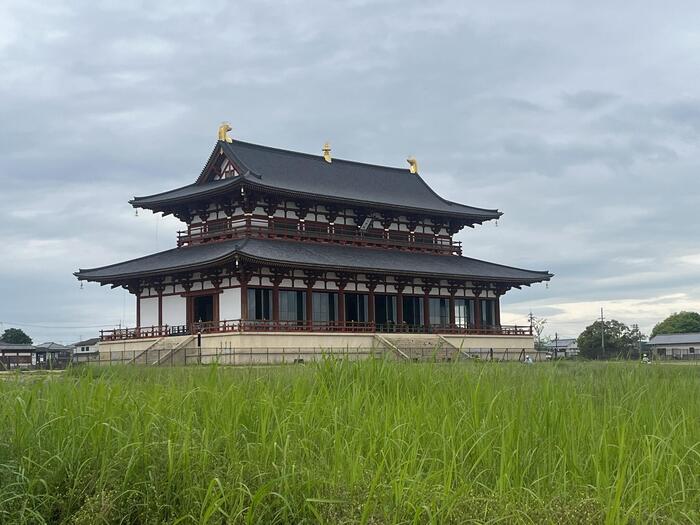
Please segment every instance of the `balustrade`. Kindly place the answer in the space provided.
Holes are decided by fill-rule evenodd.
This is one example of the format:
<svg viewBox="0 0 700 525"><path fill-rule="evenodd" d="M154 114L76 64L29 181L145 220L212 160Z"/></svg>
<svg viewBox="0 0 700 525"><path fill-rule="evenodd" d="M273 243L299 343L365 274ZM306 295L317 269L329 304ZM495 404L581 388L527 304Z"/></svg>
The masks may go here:
<svg viewBox="0 0 700 525"><path fill-rule="evenodd" d="M333 228L328 226L309 223L273 222L268 226L247 225L241 221L231 221L227 220L193 227L188 230L178 232L178 247L182 246L247 237L256 238L275 238L295 240L304 240L363 246L390 247L408 250L448 254L462 254L461 242L452 240L451 237L417 233L409 236L409 232L373 230L363 231L355 227L337 226Z"/></svg>
<svg viewBox="0 0 700 525"><path fill-rule="evenodd" d="M478 328L444 324L438 325L413 325L405 323L392 323L378 324L370 322L338 321L282 321L260 320L223 320L221 321L195 323L189 326L155 326L135 328L118 328L111 330L102 330L99 335L102 341L154 338L202 333L249 332L303 332L388 333L414 333L418 334L429 333L436 334L532 336L531 326L488 326Z"/></svg>

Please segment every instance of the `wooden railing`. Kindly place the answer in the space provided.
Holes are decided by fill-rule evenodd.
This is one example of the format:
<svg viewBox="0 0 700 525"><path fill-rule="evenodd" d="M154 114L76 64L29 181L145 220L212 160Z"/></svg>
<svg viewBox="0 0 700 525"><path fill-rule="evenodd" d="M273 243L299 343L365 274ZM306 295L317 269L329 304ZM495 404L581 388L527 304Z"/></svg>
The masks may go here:
<svg viewBox="0 0 700 525"><path fill-rule="evenodd" d="M394 323L378 324L370 322L338 321L279 321L257 320L223 320L216 322L206 322L175 326L154 326L135 328L118 328L111 330L100 330L100 340L107 341L152 338L204 333L249 332L302 332L325 333L329 332L342 333L393 333L483 335L532 336L531 326L507 326L467 327L447 324L429 325L415 325L404 323Z"/></svg>
<svg viewBox="0 0 700 525"><path fill-rule="evenodd" d="M307 224L302 231L296 225L272 223L272 226L239 225L227 224L214 230L204 227L178 232L177 246L182 246L244 237L263 238L275 238L299 240L306 240L344 244L355 244L365 246L395 247L419 251L452 254L462 254L461 241L455 241L448 237L442 237L425 234L415 234L410 240L407 232L388 231L388 233L374 230L366 231L357 230L354 234L348 230L338 231L329 231L327 227L320 227Z"/></svg>

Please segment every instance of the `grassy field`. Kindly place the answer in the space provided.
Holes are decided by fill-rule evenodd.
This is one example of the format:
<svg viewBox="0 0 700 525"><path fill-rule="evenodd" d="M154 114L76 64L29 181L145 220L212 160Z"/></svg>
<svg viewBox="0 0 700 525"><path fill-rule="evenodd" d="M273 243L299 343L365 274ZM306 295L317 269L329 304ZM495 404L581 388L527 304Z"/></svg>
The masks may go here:
<svg viewBox="0 0 700 525"><path fill-rule="evenodd" d="M0 523L441 523L700 523L700 368L635 364L543 363L531 366L514 363L411 364L376 361L249 369L215 367L162 369L127 368L87 369L49 376L13 375L0 380Z"/></svg>

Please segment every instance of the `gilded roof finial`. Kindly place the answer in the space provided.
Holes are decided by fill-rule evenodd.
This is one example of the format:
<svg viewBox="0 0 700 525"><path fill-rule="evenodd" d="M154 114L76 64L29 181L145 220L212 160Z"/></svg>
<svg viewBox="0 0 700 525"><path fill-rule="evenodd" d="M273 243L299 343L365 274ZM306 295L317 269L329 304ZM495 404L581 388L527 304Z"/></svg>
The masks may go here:
<svg viewBox="0 0 700 525"><path fill-rule="evenodd" d="M418 172L418 164L416 159L412 156L407 159L407 161L410 165L409 169L410 173L415 174L419 173Z"/></svg>
<svg viewBox="0 0 700 525"><path fill-rule="evenodd" d="M232 138L228 136L228 132L232 130L231 125L227 122L222 122L218 129L218 140L224 142L232 143Z"/></svg>
<svg viewBox="0 0 700 525"><path fill-rule="evenodd" d="M330 163L332 162L331 153L331 147L328 141L323 146L322 150L324 159L326 162Z"/></svg>

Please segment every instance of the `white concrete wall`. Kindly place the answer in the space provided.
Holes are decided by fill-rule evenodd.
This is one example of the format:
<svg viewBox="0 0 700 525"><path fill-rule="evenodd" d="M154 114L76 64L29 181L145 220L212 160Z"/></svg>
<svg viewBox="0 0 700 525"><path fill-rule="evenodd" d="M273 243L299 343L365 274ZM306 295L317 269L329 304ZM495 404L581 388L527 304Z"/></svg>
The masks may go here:
<svg viewBox="0 0 700 525"><path fill-rule="evenodd" d="M170 326L186 325L186 298L178 295L163 296L163 323Z"/></svg>
<svg viewBox="0 0 700 525"><path fill-rule="evenodd" d="M140 321L142 327L154 326L158 325L158 297L152 298L142 298L140 306Z"/></svg>
<svg viewBox="0 0 700 525"><path fill-rule="evenodd" d="M235 320L241 318L241 292L240 288L233 288L231 289L224 289L219 298L219 316L221 320Z"/></svg>

